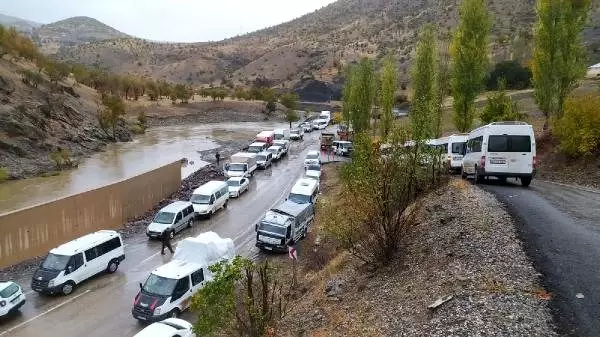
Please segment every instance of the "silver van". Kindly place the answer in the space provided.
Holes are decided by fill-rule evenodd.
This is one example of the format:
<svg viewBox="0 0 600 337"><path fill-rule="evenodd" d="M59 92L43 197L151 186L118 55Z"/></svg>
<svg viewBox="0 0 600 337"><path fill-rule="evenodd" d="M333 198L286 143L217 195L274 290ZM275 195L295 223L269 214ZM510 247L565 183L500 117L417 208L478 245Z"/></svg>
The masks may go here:
<svg viewBox="0 0 600 337"><path fill-rule="evenodd" d="M176 201L161 209L147 228L146 235L150 238L159 238L164 231L168 232L171 238L173 238L175 234L186 228L192 227L195 214L192 203L187 201Z"/></svg>

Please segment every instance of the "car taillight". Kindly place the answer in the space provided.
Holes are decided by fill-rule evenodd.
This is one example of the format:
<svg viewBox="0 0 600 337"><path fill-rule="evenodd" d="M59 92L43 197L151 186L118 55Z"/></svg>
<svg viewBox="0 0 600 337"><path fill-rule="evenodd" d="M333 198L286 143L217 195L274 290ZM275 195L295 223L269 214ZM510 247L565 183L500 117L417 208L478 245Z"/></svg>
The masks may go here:
<svg viewBox="0 0 600 337"><path fill-rule="evenodd" d="M537 168L539 164L536 155L535 157L534 155L532 164L534 169L538 169Z"/></svg>
<svg viewBox="0 0 600 337"><path fill-rule="evenodd" d="M135 305L137 305L138 304L141 297L141 294L139 294L135 297L134 304Z"/></svg>
<svg viewBox="0 0 600 337"><path fill-rule="evenodd" d="M0 301L0 307L4 307L6 305L6 301L2 300L4 301Z"/></svg>
<svg viewBox="0 0 600 337"><path fill-rule="evenodd" d="M482 156L480 160L480 168L485 168L486 157L484 156Z"/></svg>

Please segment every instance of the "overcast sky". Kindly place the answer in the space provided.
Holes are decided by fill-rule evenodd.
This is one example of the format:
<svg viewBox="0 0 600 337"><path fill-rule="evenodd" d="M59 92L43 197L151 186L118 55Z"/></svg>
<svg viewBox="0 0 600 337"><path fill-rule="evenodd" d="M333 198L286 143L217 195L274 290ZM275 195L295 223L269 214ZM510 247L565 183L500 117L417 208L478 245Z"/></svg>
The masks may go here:
<svg viewBox="0 0 600 337"><path fill-rule="evenodd" d="M0 13L42 23L49 23L75 16L90 16L127 34L152 40L190 42L214 41L253 31L287 21L313 11L335 1L336 0L0 0Z"/></svg>

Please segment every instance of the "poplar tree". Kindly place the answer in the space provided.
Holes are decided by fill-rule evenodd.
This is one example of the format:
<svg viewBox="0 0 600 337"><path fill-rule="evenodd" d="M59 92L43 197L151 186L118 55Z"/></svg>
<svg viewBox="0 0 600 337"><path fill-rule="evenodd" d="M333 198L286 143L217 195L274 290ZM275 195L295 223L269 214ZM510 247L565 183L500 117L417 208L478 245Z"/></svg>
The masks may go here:
<svg viewBox="0 0 600 337"><path fill-rule="evenodd" d="M466 132L471 129L475 115L475 100L483 87L488 65L488 40L491 24L489 13L484 0L463 0L460 9L460 20L457 30L454 35L451 50L453 76L452 80L453 102L454 113L453 118L454 123L459 132Z"/></svg>
<svg viewBox="0 0 600 337"><path fill-rule="evenodd" d="M385 60L381 75L381 107L382 111L381 120L382 120L381 127L381 135L382 139L386 139L390 131L393 118L392 111L394 103L395 94L397 87L397 71L395 61L392 56L388 56Z"/></svg>
<svg viewBox="0 0 600 337"><path fill-rule="evenodd" d="M411 112L411 120L412 136L414 140L423 140L434 136L436 120L435 116L438 111L436 107L438 101L437 78L437 58L435 28L431 25L426 25L422 29L417 47L412 73L412 83L414 90Z"/></svg>
<svg viewBox="0 0 600 337"><path fill-rule="evenodd" d="M582 39L581 33L586 22L591 5L591 0L538 0L536 7L537 20L534 31L535 40L533 74L534 87L536 100L546 119L544 126L544 131L548 130L550 117L561 118L564 108L564 103L569 93L575 88L577 81L586 74L586 54Z"/></svg>

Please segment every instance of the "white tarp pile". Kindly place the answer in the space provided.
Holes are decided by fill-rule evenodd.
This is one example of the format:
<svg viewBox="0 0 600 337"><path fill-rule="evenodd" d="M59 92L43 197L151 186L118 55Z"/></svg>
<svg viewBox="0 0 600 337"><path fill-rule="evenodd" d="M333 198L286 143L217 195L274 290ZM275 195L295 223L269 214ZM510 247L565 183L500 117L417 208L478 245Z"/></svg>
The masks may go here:
<svg viewBox="0 0 600 337"><path fill-rule="evenodd" d="M225 259L233 259L235 255L235 250L233 240L228 238L222 238L214 232L206 232L194 237L189 237L179 242L174 254L173 259L209 266Z"/></svg>

